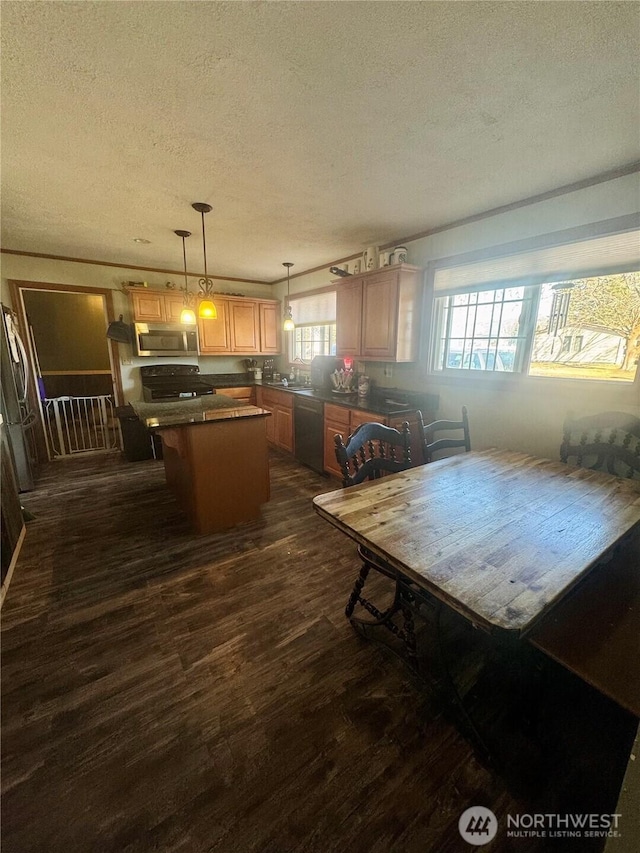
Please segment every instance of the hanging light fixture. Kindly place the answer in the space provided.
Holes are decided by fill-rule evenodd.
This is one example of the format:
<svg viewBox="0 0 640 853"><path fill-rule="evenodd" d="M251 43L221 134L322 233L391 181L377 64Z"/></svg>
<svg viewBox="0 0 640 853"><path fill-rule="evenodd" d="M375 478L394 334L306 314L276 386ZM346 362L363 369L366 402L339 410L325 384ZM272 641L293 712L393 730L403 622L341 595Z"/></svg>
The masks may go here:
<svg viewBox="0 0 640 853"><path fill-rule="evenodd" d="M204 217L205 213L209 213L212 209L211 205L204 203L192 203L192 207L201 214L202 222L203 249L204 257L204 278L199 279L199 285L201 293L205 298L199 303L198 314L200 318L209 319L217 319L217 310L213 298L214 287L212 280L208 277L207 270L206 243Z"/></svg>
<svg viewBox="0 0 640 853"><path fill-rule="evenodd" d="M283 331L295 331L295 323L293 319L291 306L288 301L290 290L290 269L294 264L291 262L283 262L283 266L287 267L287 306L283 326Z"/></svg>
<svg viewBox="0 0 640 853"><path fill-rule="evenodd" d="M184 296L184 305L180 317L180 322L184 324L196 324L196 319L195 312L191 306L195 296L189 292L186 259L186 255L185 238L191 236L191 232L183 230L175 230L174 233L182 239L183 251L184 281L185 279L184 287L180 288L183 292Z"/></svg>

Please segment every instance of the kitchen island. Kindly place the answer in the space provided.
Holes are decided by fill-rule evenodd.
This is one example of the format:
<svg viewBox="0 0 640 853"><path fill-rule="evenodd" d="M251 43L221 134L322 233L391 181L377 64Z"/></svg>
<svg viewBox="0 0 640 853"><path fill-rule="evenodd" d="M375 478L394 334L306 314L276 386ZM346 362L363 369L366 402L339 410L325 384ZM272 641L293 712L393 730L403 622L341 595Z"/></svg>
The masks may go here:
<svg viewBox="0 0 640 853"><path fill-rule="evenodd" d="M170 414L146 418L145 423L148 429L159 434L162 440L165 471L167 482L197 533L206 534L218 532L259 517L261 505L270 499L268 455L265 423L271 412L254 406L245 405L187 414Z"/></svg>

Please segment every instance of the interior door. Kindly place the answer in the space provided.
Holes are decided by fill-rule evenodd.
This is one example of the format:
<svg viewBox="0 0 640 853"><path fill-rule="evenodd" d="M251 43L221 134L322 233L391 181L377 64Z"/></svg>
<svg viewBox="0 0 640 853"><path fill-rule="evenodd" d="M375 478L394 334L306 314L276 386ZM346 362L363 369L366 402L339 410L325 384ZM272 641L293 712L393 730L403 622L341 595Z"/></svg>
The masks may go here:
<svg viewBox="0 0 640 853"><path fill-rule="evenodd" d="M81 403L88 426L75 433L83 438L75 452L84 452L83 441L88 440L86 450L98 450L90 436L96 435L109 446L105 449L119 449L121 439L113 409L122 402L122 380L119 368L120 345L106 337L107 325L115 319L112 290L71 285L55 285L37 282L10 281L12 301L18 316L23 340L27 343L30 364L38 376L38 384L34 388L32 408L39 413L36 435L39 462L60 454L52 452L46 400L65 398L105 398L97 403ZM76 402L57 404L60 413L70 415Z"/></svg>

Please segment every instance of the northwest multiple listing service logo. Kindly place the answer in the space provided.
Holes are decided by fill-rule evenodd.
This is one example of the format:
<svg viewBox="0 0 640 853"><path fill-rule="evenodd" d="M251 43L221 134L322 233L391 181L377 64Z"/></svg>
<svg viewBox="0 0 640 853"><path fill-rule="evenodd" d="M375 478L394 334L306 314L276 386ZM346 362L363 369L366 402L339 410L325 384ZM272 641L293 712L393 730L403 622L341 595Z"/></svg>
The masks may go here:
<svg viewBox="0 0 640 853"><path fill-rule="evenodd" d="M496 816L490 809L480 806L473 806L464 811L459 820L458 826L461 837L470 844L476 846L484 845L493 840L497 833L498 823Z"/></svg>
<svg viewBox="0 0 640 853"><path fill-rule="evenodd" d="M620 814L563 814L547 813L533 814L506 815L506 837L511 838L541 838L550 839L619 837ZM480 846L488 844L494 839L498 831L498 821L496 816L490 809L480 806L474 806L465 810L459 818L458 825L460 835L469 845Z"/></svg>

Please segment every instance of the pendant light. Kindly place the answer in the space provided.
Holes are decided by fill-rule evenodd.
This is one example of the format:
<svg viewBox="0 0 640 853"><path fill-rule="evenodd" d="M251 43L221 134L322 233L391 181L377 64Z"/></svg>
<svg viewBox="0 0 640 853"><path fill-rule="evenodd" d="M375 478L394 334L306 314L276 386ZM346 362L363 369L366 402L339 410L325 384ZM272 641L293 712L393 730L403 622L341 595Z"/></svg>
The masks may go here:
<svg viewBox="0 0 640 853"><path fill-rule="evenodd" d="M291 306L288 301L290 290L290 269L294 264L291 262L283 262L283 266L287 267L287 306L283 326L284 331L295 331L295 323L293 319Z"/></svg>
<svg viewBox="0 0 640 853"><path fill-rule="evenodd" d="M213 298L214 287L212 280L208 277L207 270L206 243L204 217L205 213L209 213L212 209L211 205L204 203L193 203L192 207L201 214L202 224L203 247L204 259L204 278L199 279L199 286L202 294L205 298L199 303L198 314L200 318L209 319L217 319L217 310Z"/></svg>
<svg viewBox="0 0 640 853"><path fill-rule="evenodd" d="M184 277L185 283L183 288L179 288L184 292L184 305L180 317L180 323L192 325L196 323L196 319L195 312L191 306L194 296L189 292L188 285L188 281L186 259L186 253L185 238L191 236L191 232L183 230L175 230L174 233L182 239L183 251L183 257Z"/></svg>

